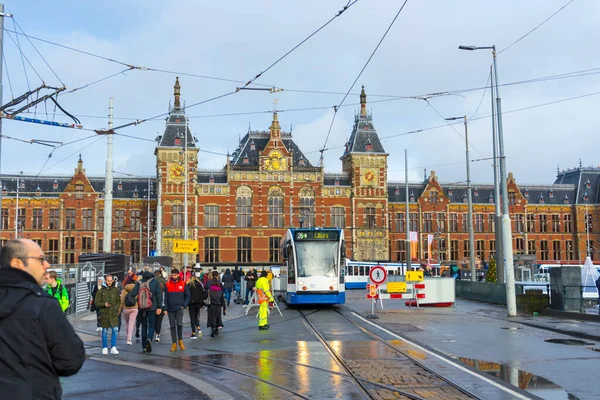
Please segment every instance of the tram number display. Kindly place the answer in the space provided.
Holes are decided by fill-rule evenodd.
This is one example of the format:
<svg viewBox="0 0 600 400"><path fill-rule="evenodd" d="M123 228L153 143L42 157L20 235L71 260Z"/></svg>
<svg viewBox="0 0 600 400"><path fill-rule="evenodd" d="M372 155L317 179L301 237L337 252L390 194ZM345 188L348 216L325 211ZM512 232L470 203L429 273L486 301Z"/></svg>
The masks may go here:
<svg viewBox="0 0 600 400"><path fill-rule="evenodd" d="M300 241L309 240L313 241L324 240L332 240L337 241L339 238L337 231L300 231L296 233L295 240Z"/></svg>

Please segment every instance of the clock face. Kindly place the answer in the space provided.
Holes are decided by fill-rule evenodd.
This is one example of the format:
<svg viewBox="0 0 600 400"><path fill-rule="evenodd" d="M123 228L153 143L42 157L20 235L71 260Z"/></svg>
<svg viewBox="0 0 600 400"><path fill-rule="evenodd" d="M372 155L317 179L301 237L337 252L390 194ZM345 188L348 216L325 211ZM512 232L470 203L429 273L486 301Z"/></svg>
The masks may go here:
<svg viewBox="0 0 600 400"><path fill-rule="evenodd" d="M183 181L184 177L184 168L183 166L178 164L173 164L169 169L169 176L172 181L180 182Z"/></svg>
<svg viewBox="0 0 600 400"><path fill-rule="evenodd" d="M377 184L377 170L369 169L362 171L362 184L365 185L372 186Z"/></svg>

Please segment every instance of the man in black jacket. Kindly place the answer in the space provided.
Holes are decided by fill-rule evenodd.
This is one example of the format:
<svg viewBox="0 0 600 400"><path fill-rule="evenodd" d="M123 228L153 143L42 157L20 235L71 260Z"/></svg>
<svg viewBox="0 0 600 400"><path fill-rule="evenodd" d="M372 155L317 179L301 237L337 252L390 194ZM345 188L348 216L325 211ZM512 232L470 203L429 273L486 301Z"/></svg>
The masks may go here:
<svg viewBox="0 0 600 400"><path fill-rule="evenodd" d="M76 374L82 366L85 359L85 352L83 343L72 327L55 299L44 292L40 286L44 283L44 276L50 265L38 244L28 239L16 239L8 241L0 253L0 391L12 399L60 399L63 395L58 376L70 376Z"/></svg>

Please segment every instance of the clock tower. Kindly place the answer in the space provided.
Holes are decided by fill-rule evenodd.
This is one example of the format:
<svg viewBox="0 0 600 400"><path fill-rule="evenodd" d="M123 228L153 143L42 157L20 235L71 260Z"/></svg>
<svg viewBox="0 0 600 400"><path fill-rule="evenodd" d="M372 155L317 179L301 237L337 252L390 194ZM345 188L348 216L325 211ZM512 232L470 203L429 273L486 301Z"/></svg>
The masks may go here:
<svg viewBox="0 0 600 400"><path fill-rule="evenodd" d="M346 145L345 152L341 158L343 169L349 176L352 188L351 193L353 230L352 231L352 256L355 260L364 261L389 260L389 236L387 212L388 206L387 175L387 155L373 126L372 115L366 111L366 94L363 85L360 97L360 111L355 117L353 131Z"/></svg>
<svg viewBox="0 0 600 400"><path fill-rule="evenodd" d="M157 138L158 144L155 150L158 183L157 188L158 203L157 212L157 227L156 238L158 255L173 257L174 266L181 266L183 261L182 253L172 253L174 240L184 239L185 235L184 213L185 207L184 201L187 196L188 210L188 240L197 238L197 224L195 211L197 202L196 180L196 173L199 149L195 146L196 141L191 132L188 119L180 100L181 92L181 87L177 76L174 88L174 106L170 108L164 133ZM196 256L190 253L188 264L193 264Z"/></svg>

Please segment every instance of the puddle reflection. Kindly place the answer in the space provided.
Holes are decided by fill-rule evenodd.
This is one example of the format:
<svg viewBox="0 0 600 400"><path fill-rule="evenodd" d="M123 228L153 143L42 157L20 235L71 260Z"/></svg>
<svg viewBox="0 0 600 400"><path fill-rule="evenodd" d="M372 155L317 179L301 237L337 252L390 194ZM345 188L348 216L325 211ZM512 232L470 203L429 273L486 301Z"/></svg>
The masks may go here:
<svg viewBox="0 0 600 400"><path fill-rule="evenodd" d="M550 400L579 400L576 396L568 393L561 387L546 378L532 374L528 372L506 364L502 364L451 355L451 357L475 369L486 373L520 388L543 399Z"/></svg>

